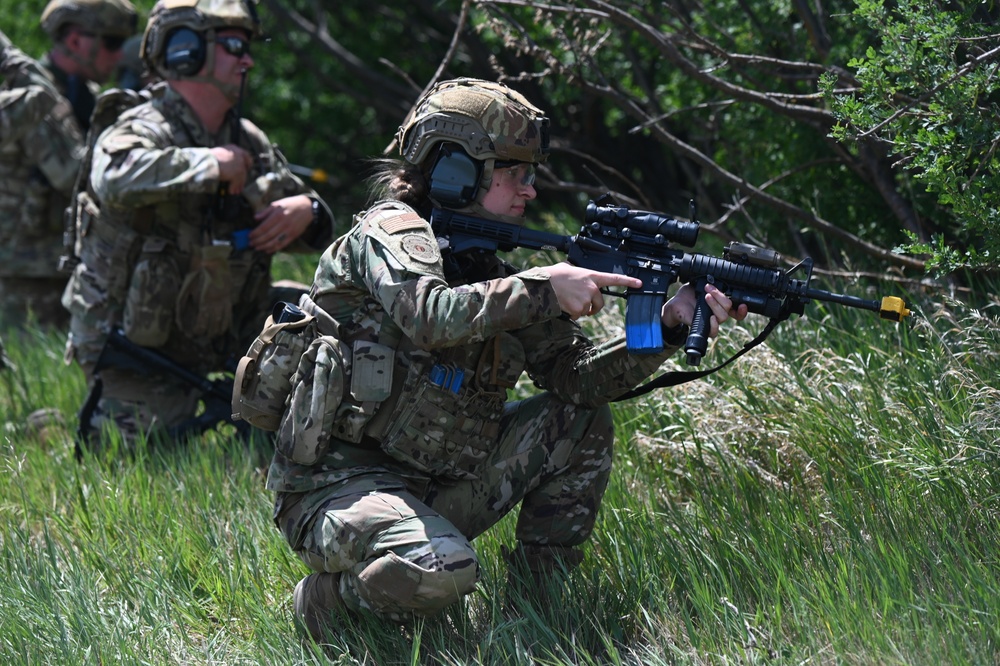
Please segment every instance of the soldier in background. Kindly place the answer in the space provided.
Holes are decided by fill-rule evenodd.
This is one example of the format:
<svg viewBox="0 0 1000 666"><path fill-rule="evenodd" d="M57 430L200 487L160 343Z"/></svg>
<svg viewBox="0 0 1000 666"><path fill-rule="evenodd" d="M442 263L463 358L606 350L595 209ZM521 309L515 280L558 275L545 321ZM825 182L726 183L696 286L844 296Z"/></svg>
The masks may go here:
<svg viewBox="0 0 1000 666"><path fill-rule="evenodd" d="M165 81L146 91L150 100L123 112L97 139L84 190L77 194L77 253L79 260L63 299L72 316L66 357L75 359L89 379L94 410L81 425L99 434L106 423L116 426L129 440L139 434L179 432L196 414L200 393L174 377L136 368L110 367L95 375L94 368L111 330L119 328L132 343L158 352L177 364L201 376L225 370L252 342L274 301L270 272L273 255L280 251L317 252L328 246L333 216L317 195L288 170L286 161L258 127L238 115L246 72L255 65L250 53L252 39L261 33L255 6L248 0L173 0L159 2L152 10L143 36L142 55L148 69Z"/></svg>
<svg viewBox="0 0 1000 666"><path fill-rule="evenodd" d="M53 41L52 50L38 62L6 43L0 56L1 93L35 96L51 107L40 120L27 113L5 122L4 130L17 137L0 147L0 320L7 325L23 322L30 308L40 324L64 324L69 317L59 302L67 278L57 270L63 247L64 214L80 166L89 119L94 106L96 87L111 75L121 55L122 44L136 29L137 13L128 0L50 0L42 15L41 24Z"/></svg>
<svg viewBox="0 0 1000 666"><path fill-rule="evenodd" d="M685 343L695 304L694 287L686 284L662 307L665 348L660 354L629 354L623 337L597 346L574 321L603 308L602 288L639 288L636 277L598 272L563 263L521 271L487 250L443 258L429 220L434 207L520 225L534 196L535 168L548 157L548 119L520 94L503 85L473 78L439 83L418 101L396 136L403 162L388 161L374 181L386 198L355 217L356 225L322 255L310 293L299 302L302 310L315 316L322 334L302 357L279 430L266 486L276 493L275 522L292 548L314 572L299 582L293 594L295 614L317 641L342 610L399 620L434 615L473 591L481 573L473 540L519 506L515 546L507 553L517 581L538 587L580 562L584 544L591 535L611 470L614 435L609 401L637 386ZM704 298L712 310L712 336L729 317L744 318L748 309L711 287ZM508 403L507 393L525 373L544 391L524 400Z"/></svg>
<svg viewBox="0 0 1000 666"><path fill-rule="evenodd" d="M0 90L0 151L5 150L7 146L15 144L21 136L43 120L61 100L57 92L51 85L29 85L9 90ZM13 46L4 34L0 31L0 72L5 70L10 59L16 60L26 58L20 51ZM0 370L13 367L5 352L2 338L0 338Z"/></svg>

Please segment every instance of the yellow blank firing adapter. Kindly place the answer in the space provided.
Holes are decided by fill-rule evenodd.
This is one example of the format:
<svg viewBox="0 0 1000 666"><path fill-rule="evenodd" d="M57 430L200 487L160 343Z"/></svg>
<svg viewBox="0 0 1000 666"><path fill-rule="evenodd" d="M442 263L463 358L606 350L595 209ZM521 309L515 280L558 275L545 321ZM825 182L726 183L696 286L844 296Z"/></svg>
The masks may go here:
<svg viewBox="0 0 1000 666"><path fill-rule="evenodd" d="M323 168L313 168L296 164L290 163L288 165L289 170L298 175L309 179L318 183L327 183L330 179L329 174Z"/></svg>
<svg viewBox="0 0 1000 666"><path fill-rule="evenodd" d="M901 298L895 297L887 296L882 298L881 305L879 312L880 318L899 322L904 318L911 315L911 311L906 307L904 302Z"/></svg>

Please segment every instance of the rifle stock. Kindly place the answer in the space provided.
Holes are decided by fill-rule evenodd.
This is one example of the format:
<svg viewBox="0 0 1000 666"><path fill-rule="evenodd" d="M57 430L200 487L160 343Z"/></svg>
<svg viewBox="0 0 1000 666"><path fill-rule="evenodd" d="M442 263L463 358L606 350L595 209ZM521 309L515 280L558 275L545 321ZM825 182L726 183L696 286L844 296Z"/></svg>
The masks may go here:
<svg viewBox="0 0 1000 666"><path fill-rule="evenodd" d="M134 372L148 374L152 372L173 376L200 392L205 408L202 413L169 430L167 436L178 437L192 433L199 434L224 422L235 425L242 437L249 433L246 424L233 422L231 405L233 385L232 380L210 380L178 364L159 352L136 344L127 338L121 329L113 329L108 336L94 369L95 376L106 367L130 370ZM84 414L88 410L91 414L96 406L96 399L88 398L87 403L81 413L81 432L85 431L89 416Z"/></svg>
<svg viewBox="0 0 1000 666"><path fill-rule="evenodd" d="M516 247L564 252L570 264L598 271L630 275L642 280L642 288L607 294L626 298L626 340L630 353L657 353L663 350L661 311L673 282L694 284L697 301L685 348L688 365L699 365L709 343L711 310L705 300L704 286L710 283L729 296L735 305L746 304L749 312L764 315L774 322L785 320L793 314L802 315L807 304L814 299L877 312L881 318L899 322L910 313L902 299L889 296L876 301L810 287L813 263L809 257L787 270L782 269L780 253L736 241L727 245L722 257L684 252L671 246L672 242L692 247L698 239L698 222L678 220L658 214L590 201L582 229L573 237L531 230L518 225L488 220L434 208L430 221L437 237L446 239L445 253L508 251Z"/></svg>

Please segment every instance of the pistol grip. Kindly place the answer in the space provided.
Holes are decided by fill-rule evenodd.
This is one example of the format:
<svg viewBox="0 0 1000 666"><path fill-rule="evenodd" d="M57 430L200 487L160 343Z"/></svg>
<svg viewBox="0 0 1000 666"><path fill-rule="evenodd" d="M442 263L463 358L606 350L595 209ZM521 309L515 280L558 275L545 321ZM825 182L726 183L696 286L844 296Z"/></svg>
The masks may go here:
<svg viewBox="0 0 1000 666"><path fill-rule="evenodd" d="M661 318L661 312L665 297L661 294L630 294L627 299L625 320L627 348L630 353L643 354L657 353L663 351L663 342Z"/></svg>
<svg viewBox="0 0 1000 666"><path fill-rule="evenodd" d="M701 359L707 351L709 339L712 312L705 299L705 280L700 280L695 284L696 294L696 302L689 334L685 346L685 350L687 357L687 364L694 366L700 365Z"/></svg>

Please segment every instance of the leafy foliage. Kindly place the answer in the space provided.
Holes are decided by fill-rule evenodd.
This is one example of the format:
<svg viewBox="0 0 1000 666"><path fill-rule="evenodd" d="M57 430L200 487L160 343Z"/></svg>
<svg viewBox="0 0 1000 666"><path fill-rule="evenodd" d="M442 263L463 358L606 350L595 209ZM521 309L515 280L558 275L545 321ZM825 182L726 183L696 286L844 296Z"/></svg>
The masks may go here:
<svg viewBox="0 0 1000 666"><path fill-rule="evenodd" d="M996 29L997 9L993 3L963 3L902 0L890 4L877 0L861 0L855 13L879 35L863 52L848 63L856 72L858 87L836 92L837 81L832 77L825 80L824 89L839 120L833 136L858 143L875 142L888 146L896 166L907 170L926 191L933 194L947 213L932 225L932 239L910 234L906 251L931 255L930 267L942 271L963 267L1000 267L1000 159L997 154L1000 135L997 64L1000 57Z"/></svg>

